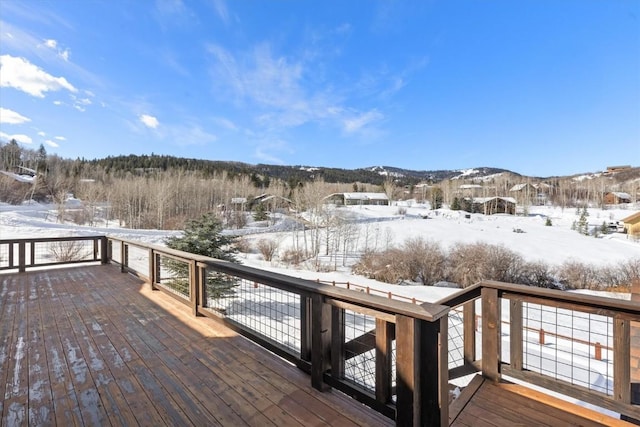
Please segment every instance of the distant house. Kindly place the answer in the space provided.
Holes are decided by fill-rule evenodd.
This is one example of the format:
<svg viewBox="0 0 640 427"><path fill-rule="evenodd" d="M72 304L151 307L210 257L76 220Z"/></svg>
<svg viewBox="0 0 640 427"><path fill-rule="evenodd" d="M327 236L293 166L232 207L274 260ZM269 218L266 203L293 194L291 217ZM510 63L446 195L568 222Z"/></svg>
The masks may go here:
<svg viewBox="0 0 640 427"><path fill-rule="evenodd" d="M621 220L624 226L625 232L629 234L637 234L640 230L640 211L639 211Z"/></svg>
<svg viewBox="0 0 640 427"><path fill-rule="evenodd" d="M472 212L477 213L482 213L486 215L499 214L497 213L515 214L516 208L516 200L511 197L494 197L472 198Z"/></svg>
<svg viewBox="0 0 640 427"><path fill-rule="evenodd" d="M253 210L255 206L259 204L263 204L268 210L274 212L278 210L287 210L291 209L294 204L292 200L281 196L273 195L265 193L254 198L249 202L249 209Z"/></svg>
<svg viewBox="0 0 640 427"><path fill-rule="evenodd" d="M604 175L612 175L616 173L630 169L631 169L631 165L621 165L617 166L608 166L606 172L605 170Z"/></svg>
<svg viewBox="0 0 640 427"><path fill-rule="evenodd" d="M349 193L334 193L324 198L325 203L330 203L339 206L375 205L390 205L389 199L385 193L347 192Z"/></svg>
<svg viewBox="0 0 640 427"><path fill-rule="evenodd" d="M628 193L622 192L608 192L604 194L603 203L608 205L615 204L619 204L630 203L632 202L631 197Z"/></svg>
<svg viewBox="0 0 640 427"><path fill-rule="evenodd" d="M544 205L547 200L547 195L551 192L552 186L545 183L538 183L534 184L528 183L521 183L513 186L509 191L517 200L521 204L531 204Z"/></svg>

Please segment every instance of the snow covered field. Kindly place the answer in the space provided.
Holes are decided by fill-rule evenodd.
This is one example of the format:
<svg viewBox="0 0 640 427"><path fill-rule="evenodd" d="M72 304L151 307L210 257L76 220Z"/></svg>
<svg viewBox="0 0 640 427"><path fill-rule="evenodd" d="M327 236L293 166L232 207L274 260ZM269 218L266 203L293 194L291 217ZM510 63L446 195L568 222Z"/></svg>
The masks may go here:
<svg viewBox="0 0 640 427"><path fill-rule="evenodd" d="M566 261L572 260L594 265L610 265L622 261L640 258L640 243L621 233L603 235L597 238L582 235L571 229L578 216L575 208L531 207L528 216L492 215L473 214L467 219L464 212L445 209L434 211L420 205L401 202L401 206L359 206L338 208L339 213L348 211L348 216L358 222L361 247L365 234L369 236L368 246L380 249L390 244L400 244L408 238L417 237L436 241L446 248L458 242L468 243L483 242L502 245L518 253L528 261L542 261L551 265L559 265ZM154 244L163 244L164 239L180 232L161 230L133 230L119 227L117 221L99 222L93 227L67 223L57 223L55 206L32 203L19 206L0 204L0 239L106 234ZM318 272L304 266L294 269L279 262L277 258L270 262L264 261L257 252L241 255L241 261L247 265L313 280L348 282L425 301L434 301L451 293L452 289L418 286L400 286L386 284L351 274L349 266L343 267L338 263L336 272ZM280 252L293 246L294 234L290 231L283 231L283 222L277 221L272 227L248 227L242 233L247 241L254 244L262 238L278 240ZM600 226L605 221L617 221L635 212L630 209L589 209L589 226ZM68 202L68 209L81 207L81 202L74 199ZM552 226L545 226L546 217L551 218ZM400 208L407 213L399 215Z"/></svg>

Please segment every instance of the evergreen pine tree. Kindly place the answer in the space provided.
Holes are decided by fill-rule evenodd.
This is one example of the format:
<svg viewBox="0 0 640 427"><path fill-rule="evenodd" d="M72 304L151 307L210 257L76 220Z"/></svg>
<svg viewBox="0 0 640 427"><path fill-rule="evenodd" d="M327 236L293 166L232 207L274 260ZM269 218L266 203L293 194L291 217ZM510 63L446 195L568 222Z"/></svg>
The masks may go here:
<svg viewBox="0 0 640 427"><path fill-rule="evenodd" d="M166 239L165 243L169 248L231 262L238 262L236 256L235 237L222 234L222 222L213 213L207 213L200 218L188 221L186 225L182 236L173 236ZM205 287L205 298L220 298L232 295L237 284L235 278L221 273L210 271L207 275ZM175 260L166 260L163 265L172 273L172 278L167 284L183 294L188 294L189 282L189 264Z"/></svg>

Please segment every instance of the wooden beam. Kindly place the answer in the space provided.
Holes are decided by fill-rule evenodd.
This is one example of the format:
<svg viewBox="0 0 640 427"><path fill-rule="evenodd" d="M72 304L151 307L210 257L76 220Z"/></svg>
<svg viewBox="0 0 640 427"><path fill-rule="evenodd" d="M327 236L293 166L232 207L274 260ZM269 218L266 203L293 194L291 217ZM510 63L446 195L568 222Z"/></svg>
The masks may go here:
<svg viewBox="0 0 640 427"><path fill-rule="evenodd" d="M476 319L475 300L473 300L463 305L463 341L464 349L463 347L465 364L470 364L476 360Z"/></svg>
<svg viewBox="0 0 640 427"><path fill-rule="evenodd" d="M514 299L510 301L510 364L513 369L522 370L523 364L523 310L522 301Z"/></svg>
<svg viewBox="0 0 640 427"><path fill-rule="evenodd" d="M631 387L630 383L631 371L630 362L631 358L630 321L614 317L614 326L613 330L614 346L613 356L614 362L614 399L626 404L631 403Z"/></svg>
<svg viewBox="0 0 640 427"><path fill-rule="evenodd" d="M482 290L482 368L483 376L496 382L500 380L500 373L499 369L501 336L500 332L501 328L501 319L500 300L498 296L498 289L484 288Z"/></svg>
<svg viewBox="0 0 640 427"><path fill-rule="evenodd" d="M314 294L312 297L312 320L311 333L312 337L311 368L311 379L312 387L321 391L327 391L331 388L323 381L324 374L331 368L331 306L325 303L323 295Z"/></svg>
<svg viewBox="0 0 640 427"><path fill-rule="evenodd" d="M419 419L414 403L416 399L417 388L416 364L417 366L416 323L415 319L407 316L396 315L396 373L397 377L396 382L396 425L401 426L408 426L419 425Z"/></svg>
<svg viewBox="0 0 640 427"><path fill-rule="evenodd" d="M344 373L346 356L345 345L345 310L334 306L331 306L331 373L333 378L340 380L344 378Z"/></svg>
<svg viewBox="0 0 640 427"><path fill-rule="evenodd" d="M395 325L380 319L376 319L375 341L376 355L375 392L377 401L385 404L391 401L392 394L392 342L395 337Z"/></svg>

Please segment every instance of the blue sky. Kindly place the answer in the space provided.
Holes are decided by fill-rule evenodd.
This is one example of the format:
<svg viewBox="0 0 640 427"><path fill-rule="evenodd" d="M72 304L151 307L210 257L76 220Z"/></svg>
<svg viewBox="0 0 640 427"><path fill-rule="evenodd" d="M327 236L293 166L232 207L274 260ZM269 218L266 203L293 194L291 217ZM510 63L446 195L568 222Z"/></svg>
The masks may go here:
<svg viewBox="0 0 640 427"><path fill-rule="evenodd" d="M14 139L35 150L43 143L48 152L65 157L90 159L123 154L162 154L217 160L351 168L384 165L423 170L494 166L537 177L603 170L607 165L630 164L640 167L640 0L524 0L340 1L108 0L0 0L0 140Z"/></svg>

